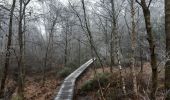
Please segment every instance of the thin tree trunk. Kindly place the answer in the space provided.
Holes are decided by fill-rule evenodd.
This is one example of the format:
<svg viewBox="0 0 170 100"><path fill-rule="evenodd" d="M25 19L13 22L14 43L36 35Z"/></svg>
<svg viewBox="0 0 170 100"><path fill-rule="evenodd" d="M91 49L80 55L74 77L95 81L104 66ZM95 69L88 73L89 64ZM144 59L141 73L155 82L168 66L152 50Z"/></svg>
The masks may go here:
<svg viewBox="0 0 170 100"><path fill-rule="evenodd" d="M100 58L95 47L92 35L91 31L88 25L86 13L85 5L84 0L81 0L83 8L84 18L85 22L85 26L89 37L89 40L91 48L91 53L94 60L93 50L98 59L102 67L104 73L104 67ZM98 80L99 90L100 96L102 100L105 100L105 97L104 97L102 88L100 82L99 78L96 80ZM96 74L96 67L94 66L95 76Z"/></svg>
<svg viewBox="0 0 170 100"><path fill-rule="evenodd" d="M91 46L92 52L93 50L98 59L104 73L104 67L102 61L99 56L95 47L92 35L91 31L88 24L87 19L85 7L84 0L82 0L83 9L84 17L85 22L84 20L85 23L85 26L89 37L89 41Z"/></svg>
<svg viewBox="0 0 170 100"><path fill-rule="evenodd" d="M123 74L121 63L120 58L120 48L118 47L120 47L119 43L119 39L118 34L115 34L115 39L116 45L115 43L116 49L116 53L118 64L118 66L120 74L121 84L122 82L121 86L124 97L126 98L127 95L126 88L125 84L126 86L125 81Z"/></svg>
<svg viewBox="0 0 170 100"><path fill-rule="evenodd" d="M115 62L113 61L115 61L114 58L114 38L116 27L116 19L115 15L116 17L115 12L115 7L114 0L111 0L112 14L111 18L112 16L112 27L111 36L110 49L111 65L110 66L110 72L113 72L113 66Z"/></svg>
<svg viewBox="0 0 170 100"><path fill-rule="evenodd" d="M131 24L132 22L131 36L131 47L132 51L131 60L131 72L132 76L133 88L133 92L134 92L133 96L134 98L132 99L137 100L138 98L137 83L136 79L135 68L135 56L136 42L136 34L135 27L136 29L135 20L135 10L134 6L135 8L134 3L135 3L134 0L131 0L131 16L132 20Z"/></svg>
<svg viewBox="0 0 170 100"><path fill-rule="evenodd" d="M144 68L143 67L143 56L142 47L140 43L140 67L141 65L140 73L143 73Z"/></svg>
<svg viewBox="0 0 170 100"><path fill-rule="evenodd" d="M64 58L65 62L64 63L65 67L67 67L67 63L68 51L68 28L69 28L67 24L69 23L67 21L66 24L67 22L66 27L66 31L65 36L66 34L65 39L65 53Z"/></svg>
<svg viewBox="0 0 170 100"><path fill-rule="evenodd" d="M10 13L9 29L8 39L7 44L7 49L6 53L5 62L4 70L2 76L1 82L0 93L0 97L3 97L5 85L6 80L8 73L9 64L10 60L10 52L12 37L12 32L13 22L13 18L15 6L16 0L13 0L13 2Z"/></svg>
<svg viewBox="0 0 170 100"><path fill-rule="evenodd" d="M22 0L20 0L19 3L19 19L18 30L18 34L19 50L18 65L18 91L17 91L20 98L22 100L24 99L24 38L23 25L23 20L25 16L26 7L30 1L31 0L29 0L26 2ZM24 26L24 32L25 30L25 25ZM25 24L27 23L24 23L24 25Z"/></svg>
<svg viewBox="0 0 170 100"><path fill-rule="evenodd" d="M54 41L53 36L54 38L53 34L54 28L56 24L57 18L57 16L53 21L50 31L48 35L49 36L45 35L48 37L48 42L46 48L44 61L42 73L43 73L42 78L42 87L44 85L46 78L46 70L48 63L52 64L51 63L47 61L50 61L50 58L51 60L53 55L51 51L53 51L53 45Z"/></svg>
<svg viewBox="0 0 170 100"><path fill-rule="evenodd" d="M50 46L52 43L51 39L54 38L50 35L54 33L52 33L53 28L52 28L50 33L49 36L47 45L45 55L44 61L44 65L43 68L44 66L43 70L43 74L42 77L43 75L42 79L43 83L42 85L44 85L46 78L46 70L49 59L49 53L48 55L50 47Z"/></svg>
<svg viewBox="0 0 170 100"><path fill-rule="evenodd" d="M78 57L79 67L81 64L81 45L80 38L81 40L81 35L79 35L78 48Z"/></svg>
<svg viewBox="0 0 170 100"><path fill-rule="evenodd" d="M165 0L165 25L166 39L166 53L168 56L169 58L170 56L170 0ZM165 87L166 91L169 91L167 93L166 100L170 100L170 91L169 93L170 89L170 61L169 59L166 63L165 68Z"/></svg>
<svg viewBox="0 0 170 100"><path fill-rule="evenodd" d="M47 45L45 55L43 69L42 82L42 87L44 85L46 78L46 70L47 66L48 54L50 42L50 40Z"/></svg>
<svg viewBox="0 0 170 100"><path fill-rule="evenodd" d="M23 82L23 71L22 73L23 69L22 66L23 68L23 48L24 50L23 45L23 35L22 28L23 14L22 15L23 11L22 13L23 7L23 0L20 0L19 2L20 6L19 13L19 24L18 31L19 41L18 39L19 43L19 52L18 67L18 78L19 76L18 81L18 94L21 99L25 98L24 97L23 90L24 92L23 87L24 89Z"/></svg>

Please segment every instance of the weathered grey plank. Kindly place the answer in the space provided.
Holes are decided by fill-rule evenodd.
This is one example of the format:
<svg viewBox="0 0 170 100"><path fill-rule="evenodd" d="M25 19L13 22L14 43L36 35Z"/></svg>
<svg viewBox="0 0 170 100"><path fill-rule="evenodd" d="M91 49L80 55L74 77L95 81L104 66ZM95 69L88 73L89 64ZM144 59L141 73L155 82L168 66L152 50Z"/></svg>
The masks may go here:
<svg viewBox="0 0 170 100"><path fill-rule="evenodd" d="M77 78L91 65L95 59L96 58L92 59L91 59L81 66L67 77L65 79L58 93L58 94L54 100L72 100L73 99L74 91L75 83Z"/></svg>

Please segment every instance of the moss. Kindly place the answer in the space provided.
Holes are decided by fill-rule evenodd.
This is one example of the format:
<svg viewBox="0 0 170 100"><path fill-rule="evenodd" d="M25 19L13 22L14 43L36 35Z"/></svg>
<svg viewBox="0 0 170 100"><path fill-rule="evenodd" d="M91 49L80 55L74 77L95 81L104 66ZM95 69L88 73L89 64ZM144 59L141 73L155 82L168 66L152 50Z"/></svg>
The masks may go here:
<svg viewBox="0 0 170 100"><path fill-rule="evenodd" d="M11 100L23 100L20 96L17 95L13 97L12 98Z"/></svg>

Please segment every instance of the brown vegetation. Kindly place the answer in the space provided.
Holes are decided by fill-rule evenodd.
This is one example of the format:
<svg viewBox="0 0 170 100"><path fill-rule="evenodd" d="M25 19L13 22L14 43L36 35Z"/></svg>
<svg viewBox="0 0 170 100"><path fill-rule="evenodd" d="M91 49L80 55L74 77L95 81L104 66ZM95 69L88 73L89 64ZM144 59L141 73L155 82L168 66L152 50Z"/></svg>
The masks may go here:
<svg viewBox="0 0 170 100"><path fill-rule="evenodd" d="M138 94L138 100L149 99L149 95L151 92L151 73L152 71L149 63L145 63L143 67L144 69L143 73L140 73L140 69L138 66L135 70L137 77ZM102 87L104 91L105 89L106 91L105 97L108 98L105 100L109 100L109 98L113 100L124 100L121 90L120 83L119 84L120 80L118 70L119 69L115 67L117 66L114 66L113 71L113 73L110 73L109 67L105 67L105 70L106 72L111 74L111 77L108 77L110 81L109 82L106 86ZM84 98L87 98L89 100L96 100L100 99L98 95L99 88L93 90L87 91L81 91L82 86L85 85L86 82L90 80L93 80L95 76L93 75L95 75L93 70L89 70L81 79L81 80L78 81L76 91L77 91L75 95L76 96L76 100L84 100ZM124 68L123 71L123 75L125 78L126 87L127 95L128 98L132 98L133 94L133 87L132 89L133 84L131 75L131 71L130 68ZM158 82L159 84L157 94L157 100L163 100L164 98L164 71L161 71L159 74ZM100 68L98 68L97 71L97 73L102 73L102 69Z"/></svg>
<svg viewBox="0 0 170 100"><path fill-rule="evenodd" d="M24 92L25 96L24 94L24 100L53 100L54 98L57 94L57 88L58 90L61 84L61 79L58 78L54 72L48 72L48 74L47 72L48 78L49 79L45 80L44 85L41 84L43 83L41 79L42 79L42 75L40 74L36 74L28 76L25 79L25 83ZM10 98L13 100L17 100L18 97L17 92L16 82L14 81L10 78L6 83L8 83L5 90L9 92L6 92L6 95L7 93L8 95L12 88L14 89L11 95L13 96L11 97L7 97Z"/></svg>

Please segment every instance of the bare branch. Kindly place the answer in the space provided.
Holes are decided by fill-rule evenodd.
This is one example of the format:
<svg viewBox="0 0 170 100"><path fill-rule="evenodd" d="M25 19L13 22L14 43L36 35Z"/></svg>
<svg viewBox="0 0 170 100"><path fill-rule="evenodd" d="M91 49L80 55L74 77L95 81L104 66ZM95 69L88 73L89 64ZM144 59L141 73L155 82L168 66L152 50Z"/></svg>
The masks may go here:
<svg viewBox="0 0 170 100"><path fill-rule="evenodd" d="M0 5L0 9L1 8L5 10L9 11L11 10L7 8L3 5Z"/></svg>
<svg viewBox="0 0 170 100"><path fill-rule="evenodd" d="M137 0L135 1L142 7L144 5L140 4L142 3Z"/></svg>
<svg viewBox="0 0 170 100"><path fill-rule="evenodd" d="M31 0L26 1L28 2L23 1L24 5L28 5L28 4Z"/></svg>
<svg viewBox="0 0 170 100"><path fill-rule="evenodd" d="M82 24L83 22L78 12L75 10L73 5L69 2L69 4L74 12L75 14L78 18L80 22L80 25L83 30L84 31L85 31L84 27L86 27Z"/></svg>
<svg viewBox="0 0 170 100"><path fill-rule="evenodd" d="M148 5L148 9L149 8L153 0L150 0Z"/></svg>

